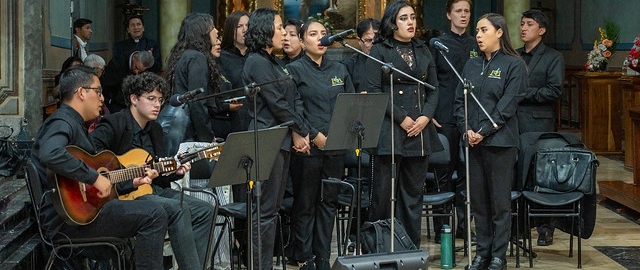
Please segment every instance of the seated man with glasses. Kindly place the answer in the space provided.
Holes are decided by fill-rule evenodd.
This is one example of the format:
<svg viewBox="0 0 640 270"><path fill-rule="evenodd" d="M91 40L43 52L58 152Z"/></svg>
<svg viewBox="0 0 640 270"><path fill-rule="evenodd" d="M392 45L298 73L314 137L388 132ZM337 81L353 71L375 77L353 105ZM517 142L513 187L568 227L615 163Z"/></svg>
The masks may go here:
<svg viewBox="0 0 640 270"><path fill-rule="evenodd" d="M125 79L122 86L128 108L117 113L106 116L90 135L95 145L98 150L109 150L118 155L124 155L129 151L135 148L140 148L149 153L148 159L155 159L174 155L176 153L166 153L163 143L163 131L160 125L155 121L165 100L168 90L166 81L156 74L147 72L137 75L130 76ZM130 199L150 201L162 206L169 217L168 229L170 242L180 269L202 269L213 219L214 215L214 207L209 203L190 196L184 196L181 205L181 192L170 188L170 183L180 178L191 168L190 163L182 164L176 173L165 176L160 176L152 181L150 190L151 194L138 194ZM117 185L118 194L135 194L134 190L141 191L143 187L135 187L131 181ZM140 160L136 163L144 163L148 160Z"/></svg>

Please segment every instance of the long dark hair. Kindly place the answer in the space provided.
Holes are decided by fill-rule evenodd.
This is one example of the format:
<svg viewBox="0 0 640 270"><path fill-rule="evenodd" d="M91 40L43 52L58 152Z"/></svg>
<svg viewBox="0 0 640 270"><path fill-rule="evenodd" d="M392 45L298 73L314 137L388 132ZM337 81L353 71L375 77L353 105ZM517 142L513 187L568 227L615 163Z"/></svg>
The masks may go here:
<svg viewBox="0 0 640 270"><path fill-rule="evenodd" d="M520 57L520 56L513 47L510 40L507 26L505 18L502 15L494 13L487 13L480 17L478 20L486 19L493 25L496 30L501 29L503 30L503 34L499 39L501 48L505 54Z"/></svg>
<svg viewBox="0 0 640 270"><path fill-rule="evenodd" d="M245 44L247 47L248 52L257 52L269 46L273 46L272 41L275 31L274 19L277 14L276 10L269 8L261 8L252 12L249 20L247 32L245 34Z"/></svg>
<svg viewBox="0 0 640 270"><path fill-rule="evenodd" d="M385 39L389 39L393 38L393 33L397 28L396 21L398 14L402 8L409 6L415 11L415 7L410 2L404 1L395 1L390 3L386 6L385 11L381 20L381 25L379 33L381 37Z"/></svg>
<svg viewBox="0 0 640 270"><path fill-rule="evenodd" d="M228 15L226 20L223 31L221 47L222 49L227 50L233 49L235 45L236 31L239 20L240 21L241 17L245 16L250 17L250 13L244 10L237 10Z"/></svg>
<svg viewBox="0 0 640 270"><path fill-rule="evenodd" d="M198 51L204 54L207 59L207 63L209 72L209 85L213 87L213 91L217 93L218 87L219 72L211 51L212 46L209 34L214 28L213 19L211 15L203 13L189 13L183 20L178 35L177 42L171 50L167 65L167 69L165 72L165 77L172 93L173 92L175 72L176 65L182 54L186 50L190 49Z"/></svg>

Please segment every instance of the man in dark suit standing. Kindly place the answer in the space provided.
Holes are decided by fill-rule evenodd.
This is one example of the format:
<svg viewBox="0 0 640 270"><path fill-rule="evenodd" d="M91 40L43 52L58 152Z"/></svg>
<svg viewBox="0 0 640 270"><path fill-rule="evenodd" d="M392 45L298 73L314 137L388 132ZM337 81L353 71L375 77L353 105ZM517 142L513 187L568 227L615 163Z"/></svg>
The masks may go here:
<svg viewBox="0 0 640 270"><path fill-rule="evenodd" d="M523 13L520 25L520 36L525 45L518 51L527 64L529 69L528 84L525 99L518 105L517 114L520 134L531 132L557 132L556 119L556 103L561 95L564 78L564 61L561 53L545 45L542 40L547 28L549 21L546 15L541 10L531 9ZM547 246L553 244L553 237L554 227L547 222L538 227L539 238L537 242L539 246Z"/></svg>
<svg viewBox="0 0 640 270"><path fill-rule="evenodd" d="M564 77L564 61L562 55L557 51L545 45L542 40L547 28L548 22L547 16L540 10L532 9L524 12L520 25L520 36L525 45L521 48L518 51L527 64L529 70L527 94L524 101L520 103L517 112L518 117L520 134L528 132L552 132L557 130L556 121L556 112L555 108L559 97L561 96Z"/></svg>
<svg viewBox="0 0 640 270"><path fill-rule="evenodd" d="M144 19L140 16L130 16L127 21L127 32L130 36L130 38L118 42L114 44L113 53L113 57L116 58L126 59L135 51L148 51L152 53L154 60L154 64L147 70L157 73L162 72L162 64L161 53L158 42L143 36L145 28L144 27Z"/></svg>

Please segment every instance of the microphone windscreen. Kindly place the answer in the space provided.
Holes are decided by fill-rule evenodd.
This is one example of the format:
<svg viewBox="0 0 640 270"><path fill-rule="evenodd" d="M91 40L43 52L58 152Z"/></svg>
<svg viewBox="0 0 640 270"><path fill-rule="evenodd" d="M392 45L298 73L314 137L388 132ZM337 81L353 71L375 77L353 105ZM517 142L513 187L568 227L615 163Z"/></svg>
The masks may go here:
<svg viewBox="0 0 640 270"><path fill-rule="evenodd" d="M431 47L435 47L435 43L441 41L437 38L432 38L429 42L429 46Z"/></svg>
<svg viewBox="0 0 640 270"><path fill-rule="evenodd" d="M178 106L182 105L182 102L179 101L179 95L177 94L173 94L175 95L171 96L170 101L170 105L174 107L178 107Z"/></svg>
<svg viewBox="0 0 640 270"><path fill-rule="evenodd" d="M321 38L320 43L321 46L331 46L333 42L333 41L329 35L326 35Z"/></svg>

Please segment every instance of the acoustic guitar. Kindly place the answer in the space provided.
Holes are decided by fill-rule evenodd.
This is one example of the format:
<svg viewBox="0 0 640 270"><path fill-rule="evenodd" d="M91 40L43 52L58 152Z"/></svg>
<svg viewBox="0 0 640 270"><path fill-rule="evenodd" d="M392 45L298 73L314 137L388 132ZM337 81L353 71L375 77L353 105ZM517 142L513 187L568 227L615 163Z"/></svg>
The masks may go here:
<svg viewBox="0 0 640 270"><path fill-rule="evenodd" d="M224 143L214 144L199 151L181 156L162 158L150 164L135 165L130 161L136 159L144 161L149 155L146 151L139 149L133 149L119 157L110 151L106 150L94 155L90 154L76 146L67 146L66 148L69 153L82 161L115 184L136 178L145 176L145 168L155 169L161 174L167 174L175 172L183 162L193 162L203 159L216 159L220 154ZM98 189L92 186L47 170L48 178L55 181L57 191L53 197L53 204L57 212L68 224L85 225L90 224L98 215L104 204L116 198L115 186L113 186L109 197L103 198L98 197ZM151 194L151 186L143 187L142 189ZM124 168L122 161L130 167Z"/></svg>

